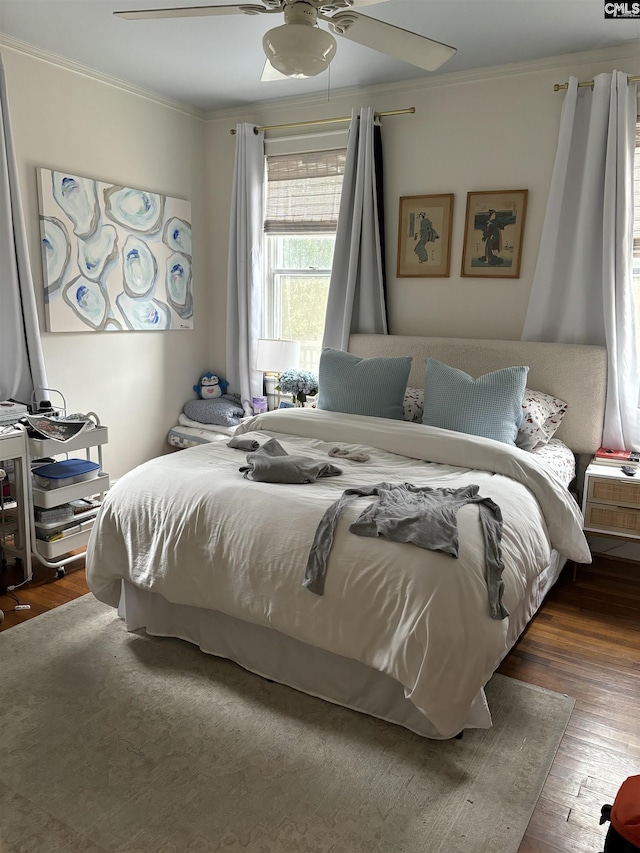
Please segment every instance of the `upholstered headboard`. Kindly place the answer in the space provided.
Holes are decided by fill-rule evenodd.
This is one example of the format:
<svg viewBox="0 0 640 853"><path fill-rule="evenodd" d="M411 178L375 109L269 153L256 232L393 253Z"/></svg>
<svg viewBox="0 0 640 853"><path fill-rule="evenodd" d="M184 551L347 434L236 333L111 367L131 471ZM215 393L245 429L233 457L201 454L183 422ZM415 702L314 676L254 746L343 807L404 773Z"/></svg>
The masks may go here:
<svg viewBox="0 0 640 853"><path fill-rule="evenodd" d="M413 360L408 383L409 387L424 388L425 359L433 358L476 377L503 367L529 365L527 387L558 397L568 404L567 413L556 435L577 454L593 454L601 443L606 391L607 362L606 348L598 346L514 341L387 335L354 334L349 339L349 352L361 357L382 356L412 356Z"/></svg>

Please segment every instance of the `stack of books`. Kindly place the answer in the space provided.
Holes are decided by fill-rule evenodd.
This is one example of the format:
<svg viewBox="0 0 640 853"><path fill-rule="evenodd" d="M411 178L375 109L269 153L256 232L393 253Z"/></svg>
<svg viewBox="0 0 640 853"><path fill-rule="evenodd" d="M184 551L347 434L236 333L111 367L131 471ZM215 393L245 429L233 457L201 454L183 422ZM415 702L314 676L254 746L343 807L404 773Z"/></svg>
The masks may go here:
<svg viewBox="0 0 640 853"><path fill-rule="evenodd" d="M622 465L634 467L640 467L640 453L634 451L620 450L601 447L595 452L595 462L598 464L607 464L620 467Z"/></svg>

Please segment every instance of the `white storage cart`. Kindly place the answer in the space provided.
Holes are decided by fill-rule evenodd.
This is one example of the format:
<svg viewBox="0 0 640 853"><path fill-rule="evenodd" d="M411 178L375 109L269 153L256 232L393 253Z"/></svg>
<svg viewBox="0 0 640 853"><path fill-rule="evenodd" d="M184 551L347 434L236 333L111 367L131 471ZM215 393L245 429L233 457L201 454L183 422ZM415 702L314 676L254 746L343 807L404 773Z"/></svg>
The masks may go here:
<svg viewBox="0 0 640 853"><path fill-rule="evenodd" d="M99 423L98 417L91 413L97 422L94 427L83 432L66 442L61 442L54 439L27 437L29 465L33 468L33 460L49 458L73 456L75 451L83 450L87 460L91 460L93 454L99 466L97 477L53 488L42 488L32 483L29 492L29 505L32 553L45 565L54 569L56 578L64 577L66 565L83 557L85 552L71 553L85 547L88 542L91 528L105 492L109 489L109 475L103 471L102 448L108 441L108 428ZM74 512L71 518L62 520L53 513L54 520L47 520L47 510L67 505L71 502L92 497L91 505L86 511Z"/></svg>

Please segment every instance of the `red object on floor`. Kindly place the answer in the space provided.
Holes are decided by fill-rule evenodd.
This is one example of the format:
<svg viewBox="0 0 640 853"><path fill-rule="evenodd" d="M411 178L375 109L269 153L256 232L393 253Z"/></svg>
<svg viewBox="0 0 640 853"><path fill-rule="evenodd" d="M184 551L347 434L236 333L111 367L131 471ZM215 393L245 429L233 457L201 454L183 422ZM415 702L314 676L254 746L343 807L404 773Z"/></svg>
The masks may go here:
<svg viewBox="0 0 640 853"><path fill-rule="evenodd" d="M622 784L615 798L610 817L611 824L624 839L640 848L640 775L636 775L627 778Z"/></svg>

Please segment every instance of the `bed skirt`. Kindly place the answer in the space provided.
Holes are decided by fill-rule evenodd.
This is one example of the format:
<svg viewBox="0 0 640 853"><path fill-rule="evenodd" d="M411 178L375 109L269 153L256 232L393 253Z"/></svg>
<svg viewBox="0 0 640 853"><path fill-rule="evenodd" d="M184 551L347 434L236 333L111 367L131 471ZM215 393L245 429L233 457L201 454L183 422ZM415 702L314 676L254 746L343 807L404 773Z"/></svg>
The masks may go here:
<svg viewBox="0 0 640 853"><path fill-rule="evenodd" d="M394 679L359 662L309 645L287 636L278 631L228 616L220 612L171 603L158 594L140 589L123 580L119 612L129 631L143 629L152 636L179 638L198 645L203 652L231 660L253 673L332 703L402 726L423 737L438 739L442 738L425 715L406 697L404 687ZM554 551L552 562L536 579L534 587L520 610L510 614L509 641L512 646L558 577L565 561ZM485 695L482 689L474 699L464 728L491 728L492 721Z"/></svg>

